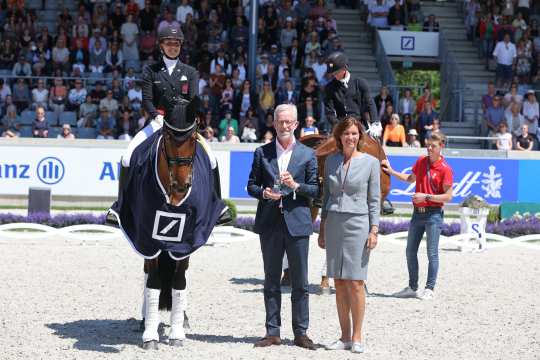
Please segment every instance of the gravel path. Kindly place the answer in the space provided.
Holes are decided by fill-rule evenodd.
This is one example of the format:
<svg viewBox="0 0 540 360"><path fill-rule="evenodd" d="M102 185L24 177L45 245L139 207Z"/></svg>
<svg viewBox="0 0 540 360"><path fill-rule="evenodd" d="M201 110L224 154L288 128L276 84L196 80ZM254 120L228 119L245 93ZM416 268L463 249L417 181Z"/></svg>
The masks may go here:
<svg viewBox="0 0 540 360"><path fill-rule="evenodd" d="M161 359L312 359L316 358L335 359L355 358L384 359L540 359L540 314L538 282L540 275L539 251L512 246L493 249L481 254L464 254L447 249L441 251L441 266L436 300L426 303L415 299L396 299L388 295L406 286L404 247L383 242L371 257L369 288L376 295L369 298L365 326L368 353L354 356L346 351L329 352L322 349L312 352L291 346L290 309L289 293L284 295L282 337L286 339L284 346L254 350L253 343L264 334L264 308L262 290L262 264L259 245L253 241L203 248L193 256L190 266L190 295L189 314L192 327L184 348L178 349L162 344L157 352L146 353L139 347L141 334L137 332L142 290L142 262L122 239L91 245L60 239L50 240L14 241L0 239L0 251L3 259L0 274L0 307L1 359L147 359L151 356ZM327 343L337 338L339 329L333 296L316 295L323 252L312 243L310 258L310 335L316 343ZM421 279L425 279L426 259L424 247L421 252Z"/></svg>

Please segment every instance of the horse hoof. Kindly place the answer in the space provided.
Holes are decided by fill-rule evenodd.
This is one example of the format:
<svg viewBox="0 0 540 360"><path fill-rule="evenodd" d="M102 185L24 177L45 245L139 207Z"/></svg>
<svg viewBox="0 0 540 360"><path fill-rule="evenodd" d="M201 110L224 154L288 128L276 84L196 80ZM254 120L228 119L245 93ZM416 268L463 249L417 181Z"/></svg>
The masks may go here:
<svg viewBox="0 0 540 360"><path fill-rule="evenodd" d="M169 345L175 347L183 347L184 343L183 344L183 340L177 339L170 339L169 341Z"/></svg>
<svg viewBox="0 0 540 360"><path fill-rule="evenodd" d="M149 340L151 341L143 342L142 348L145 350L158 350L158 341L154 340Z"/></svg>

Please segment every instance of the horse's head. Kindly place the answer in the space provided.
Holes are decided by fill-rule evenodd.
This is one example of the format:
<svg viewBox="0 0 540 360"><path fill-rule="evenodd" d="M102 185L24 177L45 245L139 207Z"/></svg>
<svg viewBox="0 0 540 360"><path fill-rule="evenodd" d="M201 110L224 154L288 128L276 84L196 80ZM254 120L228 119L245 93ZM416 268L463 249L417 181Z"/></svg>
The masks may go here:
<svg viewBox="0 0 540 360"><path fill-rule="evenodd" d="M200 105L200 101L199 97L194 97L191 101L183 98L179 98L169 99L165 105L164 126L164 131L166 138L169 138L178 144L183 142L190 137L193 137L196 133L198 122L198 112Z"/></svg>
<svg viewBox="0 0 540 360"><path fill-rule="evenodd" d="M195 154L195 147L197 135L198 117L197 115L200 102L197 96L190 101L183 99L179 99L175 101L168 101L165 110L163 133L164 140L162 144L158 171L163 184L167 184L168 192L174 202L177 202L183 198L191 186L192 180L193 163Z"/></svg>

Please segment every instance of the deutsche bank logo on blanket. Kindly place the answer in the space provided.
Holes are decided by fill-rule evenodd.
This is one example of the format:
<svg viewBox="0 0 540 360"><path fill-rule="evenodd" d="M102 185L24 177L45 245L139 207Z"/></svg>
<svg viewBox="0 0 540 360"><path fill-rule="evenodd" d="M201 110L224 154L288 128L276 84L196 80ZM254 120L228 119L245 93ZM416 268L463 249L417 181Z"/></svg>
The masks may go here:
<svg viewBox="0 0 540 360"><path fill-rule="evenodd" d="M173 213L157 210L155 217L153 230L152 234L152 238L158 240L174 242L181 242L185 224L186 214Z"/></svg>
<svg viewBox="0 0 540 360"><path fill-rule="evenodd" d="M401 36L401 50L415 51L415 38L411 36Z"/></svg>

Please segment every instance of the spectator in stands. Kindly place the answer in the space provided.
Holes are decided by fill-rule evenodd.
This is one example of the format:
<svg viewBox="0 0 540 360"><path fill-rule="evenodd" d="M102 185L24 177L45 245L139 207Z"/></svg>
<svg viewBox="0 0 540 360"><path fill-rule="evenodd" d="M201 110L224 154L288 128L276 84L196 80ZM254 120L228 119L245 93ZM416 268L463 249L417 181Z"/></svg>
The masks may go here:
<svg viewBox="0 0 540 360"><path fill-rule="evenodd" d="M435 15L431 14L431 16L430 14L425 22L424 20L423 27L423 31L426 32L439 32L439 24L437 20L436 19Z"/></svg>
<svg viewBox="0 0 540 360"><path fill-rule="evenodd" d="M382 141L383 146L398 147L406 147L407 145L405 134L405 130L403 126L399 123L400 121L398 113L393 113L390 119L390 123L384 128L383 143Z"/></svg>
<svg viewBox="0 0 540 360"><path fill-rule="evenodd" d="M384 114L388 104L393 104L393 100L391 95L390 95L387 87L383 85L380 89L380 90L379 94L374 97L374 100L378 117L379 121L381 121L380 120Z"/></svg>
<svg viewBox="0 0 540 360"><path fill-rule="evenodd" d="M120 50L117 42L113 42L110 49L107 50L105 58L105 63L104 72L109 73L115 71L113 70L118 70L119 72L123 72L123 64L124 60L123 53L121 49Z"/></svg>
<svg viewBox="0 0 540 360"><path fill-rule="evenodd" d="M507 131L508 127L507 125L504 121L500 123L498 127L498 131L496 135L497 138L496 143L497 150L506 151L512 150L512 135Z"/></svg>
<svg viewBox="0 0 540 360"><path fill-rule="evenodd" d="M103 110L104 109L106 109L111 116L114 116L118 110L119 106L117 100L113 98L113 94L112 90L108 90L106 93L106 97L100 100L99 104L99 108Z"/></svg>
<svg viewBox="0 0 540 360"><path fill-rule="evenodd" d="M320 53L316 54L318 55L317 62L311 66L314 72L318 82L321 86L324 86L327 81L325 76L327 71L327 65L325 61L325 57Z"/></svg>
<svg viewBox="0 0 540 360"><path fill-rule="evenodd" d="M525 123L525 119L521 113L520 114L521 108L521 104L517 102L512 102L507 108L505 112L505 117L504 121L508 124L508 131L515 136L519 135L521 130L521 126Z"/></svg>
<svg viewBox="0 0 540 360"><path fill-rule="evenodd" d="M45 79L44 79L39 78L37 82L37 87L32 90L32 103L31 108L35 110L37 106L41 106L45 108L46 109L48 108L49 92L45 87Z"/></svg>
<svg viewBox="0 0 540 360"><path fill-rule="evenodd" d="M113 98L117 100L117 101L121 101L125 93L121 85L120 81L121 80L116 78L112 80L110 89L113 93Z"/></svg>
<svg viewBox="0 0 540 360"><path fill-rule="evenodd" d="M281 30L280 39L281 46L283 50L289 49L292 45L293 39L298 38L298 34L296 28L294 28L293 19L291 16L287 17L285 23L285 27Z"/></svg>
<svg viewBox="0 0 540 360"><path fill-rule="evenodd" d="M534 136L538 136L539 120L540 113L539 108L539 104L536 98L534 90L529 90L526 96L526 100L523 104L522 112L525 119L525 122L528 126L529 133Z"/></svg>
<svg viewBox="0 0 540 360"><path fill-rule="evenodd" d="M96 120L96 125L98 132L97 139L114 139L114 130L116 127L116 122L115 118L111 116L107 108L100 108L100 117Z"/></svg>
<svg viewBox="0 0 540 360"><path fill-rule="evenodd" d="M134 83L137 79L137 78L135 74L134 69L133 67L128 67L126 75L124 77L123 87L125 91L127 91L135 84L131 84Z"/></svg>
<svg viewBox="0 0 540 360"><path fill-rule="evenodd" d="M295 89L293 84L291 80L290 79L285 82L285 89L281 90L278 91L277 96L277 105L282 104L296 104L298 103L299 95L297 91Z"/></svg>
<svg viewBox="0 0 540 360"><path fill-rule="evenodd" d="M493 106L493 98L495 97L496 93L495 86L493 82L494 81L489 81L488 84L487 94L483 95L482 98L482 109L485 116L486 113L488 108Z"/></svg>
<svg viewBox="0 0 540 360"><path fill-rule="evenodd" d="M512 83L510 87L510 91L506 94L505 95L503 99L503 106L507 109L513 102L517 103L521 105L523 102L523 96L518 93L518 84L516 83Z"/></svg>
<svg viewBox="0 0 540 360"><path fill-rule="evenodd" d="M530 8L532 3L532 0L518 0L517 3L517 12L523 15L524 20L528 23L529 21L530 12Z"/></svg>
<svg viewBox="0 0 540 360"><path fill-rule="evenodd" d="M84 47L83 41L80 39L76 39L75 44L75 48L71 51L70 56L70 62L72 63L72 67L76 66L80 68L81 72L85 72L88 66L89 62L89 53Z"/></svg>
<svg viewBox="0 0 540 360"><path fill-rule="evenodd" d="M424 31L423 30L423 26L418 21L417 15L414 14L410 16L410 19L407 24L407 31L420 32Z"/></svg>
<svg viewBox="0 0 540 360"><path fill-rule="evenodd" d="M465 10L464 8L465 16L465 23L467 34L467 38L470 42L475 38L476 28L478 24L478 17L477 15L481 9L480 6L476 0L471 0L467 3L465 3Z"/></svg>
<svg viewBox="0 0 540 360"><path fill-rule="evenodd" d="M273 110L276 104L276 99L269 80L263 80L263 87L259 95L259 106L261 114L265 114L269 111Z"/></svg>
<svg viewBox="0 0 540 360"><path fill-rule="evenodd" d="M249 108L254 109L258 109L258 96L255 92L251 90L251 83L249 80L245 80L242 85L240 92L236 96L234 103L234 116L237 118L243 118Z"/></svg>
<svg viewBox="0 0 540 360"><path fill-rule="evenodd" d="M13 97L13 102L16 106L19 113L25 109L29 106L31 102L31 98L30 91L27 84L24 79L18 78L16 83L13 88L12 99Z"/></svg>
<svg viewBox="0 0 540 360"><path fill-rule="evenodd" d="M399 108L398 106L399 113L402 118L406 115L411 115L415 113L416 109L416 103L413 97L412 96L412 91L410 88L406 88L404 92L403 96L399 101Z"/></svg>
<svg viewBox="0 0 540 360"><path fill-rule="evenodd" d="M45 115L46 115L45 110L43 107L38 106L35 113L36 117L32 125L32 134L34 138L47 138L49 129L47 128L49 127L48 122Z"/></svg>
<svg viewBox="0 0 540 360"><path fill-rule="evenodd" d="M253 117L245 117L241 124L241 140L244 142L252 143L257 142L258 138L257 133L257 128L256 124L257 120Z"/></svg>
<svg viewBox="0 0 540 360"><path fill-rule="evenodd" d="M438 118L438 114L434 111L433 111L431 102L426 102L424 106L424 110L418 115L418 124L420 131L420 141L423 145L425 143L425 139L430 137L433 130L433 120ZM502 112L502 106L501 109Z"/></svg>
<svg viewBox="0 0 540 360"><path fill-rule="evenodd" d="M307 18L310 14L312 6L309 0L299 0L296 4L294 8L295 16L298 17L298 21L302 21Z"/></svg>
<svg viewBox="0 0 540 360"><path fill-rule="evenodd" d="M75 139L75 135L72 133L71 126L68 124L63 124L61 133L57 135L57 138L62 139Z"/></svg>
<svg viewBox="0 0 540 360"><path fill-rule="evenodd" d="M120 32L121 33L123 42L122 43L122 51L124 59L131 64L138 62L139 58L138 41L139 29L137 24L133 20L133 15L129 14L127 17L127 21L122 25Z"/></svg>
<svg viewBox="0 0 540 360"><path fill-rule="evenodd" d="M85 102L87 95L87 90L83 87L83 83L81 79L75 79L75 87L71 89L68 95L68 99L67 108L69 111L73 111L78 110L80 106Z"/></svg>
<svg viewBox="0 0 540 360"><path fill-rule="evenodd" d="M8 96L11 96L12 94L11 88L10 87L8 83L5 83L5 80L2 78L0 78L0 112L5 104L7 95Z"/></svg>
<svg viewBox="0 0 540 360"><path fill-rule="evenodd" d="M263 134L267 134L265 133L270 132L274 137L276 133L273 123L273 115L272 111L270 111L265 115L265 120L261 127L260 128L260 132Z"/></svg>
<svg viewBox="0 0 540 360"><path fill-rule="evenodd" d="M134 111L140 111L142 104L142 90L140 81L135 81L132 88L128 91L127 95L129 99L131 107L132 107Z"/></svg>
<svg viewBox="0 0 540 360"><path fill-rule="evenodd" d="M194 12L189 0L182 0L181 4L178 7L176 13L176 19L180 24L184 24L186 22L186 18L189 13L192 17L194 14Z"/></svg>
<svg viewBox="0 0 540 360"><path fill-rule="evenodd" d="M226 110L225 113L224 118L220 120L219 127L219 138L221 139L225 137L228 127L232 127L234 131L234 134L238 133L239 124L237 119L233 118L232 117L232 113L230 110Z"/></svg>
<svg viewBox="0 0 540 360"><path fill-rule="evenodd" d="M261 139L261 143L266 144L267 144L273 141L274 137L273 133L269 130L267 130L263 135Z"/></svg>
<svg viewBox="0 0 540 360"><path fill-rule="evenodd" d="M26 59L24 55L21 54L18 59L18 60L13 67L12 71L12 75L16 77L27 77L32 75L32 70L31 66Z"/></svg>
<svg viewBox="0 0 540 360"><path fill-rule="evenodd" d="M393 26L397 24L400 25L406 25L406 13L405 9L401 6L401 1L396 1L393 6L389 9L388 18L388 24Z"/></svg>
<svg viewBox="0 0 540 360"><path fill-rule="evenodd" d="M232 79L228 78L227 78L225 82L225 86L222 92L222 95L220 101L220 108L222 112L226 110L231 111L233 110L234 94L235 93L232 82Z"/></svg>
<svg viewBox="0 0 540 360"><path fill-rule="evenodd" d="M497 86L501 87L504 86L508 86L513 76L513 69L515 65L516 61L517 53L515 45L510 41L510 34L506 33L504 37L503 41L498 42L493 53L493 55L497 63L496 78Z"/></svg>
<svg viewBox="0 0 540 360"><path fill-rule="evenodd" d="M299 77L303 62L303 58L304 54L299 45L299 39L293 39L291 46L287 50L287 56L290 62L291 66L291 74L295 77Z"/></svg>
<svg viewBox="0 0 540 360"><path fill-rule="evenodd" d="M410 129L408 133L408 135L407 146L413 148L420 148L421 146L420 142L417 139L418 134L416 130L417 129Z"/></svg>
<svg viewBox="0 0 540 360"><path fill-rule="evenodd" d="M165 10L163 20L159 23L157 31L158 33L166 26L172 26L177 28L181 28L180 23L173 18L173 14L168 7Z"/></svg>
<svg viewBox="0 0 540 360"><path fill-rule="evenodd" d="M21 128L19 117L18 118L16 107L12 105L8 107L6 114L2 119L1 123L2 135L0 136L9 138L20 137L20 126Z"/></svg>
<svg viewBox="0 0 540 360"><path fill-rule="evenodd" d="M88 38L89 36L89 28L88 23L82 15L78 15L75 24L73 24L71 34L72 32L72 38L82 37L83 38Z"/></svg>
<svg viewBox="0 0 540 360"><path fill-rule="evenodd" d="M62 70L64 72L69 72L71 67L70 61L70 53L68 48L66 47L65 38L59 37L56 42L56 46L52 50L52 54L53 68Z"/></svg>
<svg viewBox="0 0 540 360"><path fill-rule="evenodd" d="M527 124L523 124L521 127L521 135L520 135L516 137L515 146L515 150L526 151L531 151L533 148L535 141L534 139L529 133Z"/></svg>
<svg viewBox="0 0 540 360"><path fill-rule="evenodd" d="M392 103L388 102L385 109L383 114L382 115L379 119L379 120L384 131L385 127L390 124L392 116L394 113L394 107Z"/></svg>
<svg viewBox="0 0 540 360"><path fill-rule="evenodd" d="M214 111L217 111L219 107L219 102L221 98L223 89L225 88L226 75L223 73L221 64L216 63L215 67L215 71L211 74L209 79L210 95L211 95L210 99L210 103Z"/></svg>
<svg viewBox="0 0 540 360"><path fill-rule="evenodd" d="M99 40L103 49L104 47L104 49L108 48L106 39L103 35L102 37L101 28L97 27L93 29L92 34L92 35L89 40L88 47L88 51L90 52L94 49L96 40Z"/></svg>
<svg viewBox="0 0 540 360"><path fill-rule="evenodd" d="M121 112L120 120L118 123L118 128L117 130L119 135L118 138L120 140L131 140L137 131L138 125L134 118L132 113L128 110Z"/></svg>
<svg viewBox="0 0 540 360"><path fill-rule="evenodd" d="M211 126L207 126L203 131L203 133L202 133L204 137L207 142L218 142L218 140L214 135L214 130Z"/></svg>
<svg viewBox="0 0 540 360"><path fill-rule="evenodd" d="M370 25L374 27L381 28L388 28L388 18L390 7L386 1L380 0L376 0L376 2L371 4L369 7Z"/></svg>
<svg viewBox="0 0 540 360"><path fill-rule="evenodd" d="M86 101L79 108L79 120L77 121L77 125L79 128L84 127L95 127L95 120L97 116L98 106L92 102L92 98L91 95L86 95Z"/></svg>
<svg viewBox="0 0 540 360"><path fill-rule="evenodd" d="M106 91L103 87L103 82L99 81L97 81L94 88L90 93L91 97L92 95L92 100L94 104L99 105L101 100L102 99L106 97Z"/></svg>
<svg viewBox="0 0 540 360"><path fill-rule="evenodd" d="M94 48L90 50L89 55L89 68L92 73L102 73L105 67L106 61L106 56L107 50L103 48L100 40L99 39L94 43Z"/></svg>
<svg viewBox="0 0 540 360"><path fill-rule="evenodd" d="M222 70L226 75L230 75L232 72L232 68L228 58L226 57L224 49L221 47L217 50L215 58L210 62L210 73L215 73L216 71L215 66L216 68L216 64L220 64Z"/></svg>
<svg viewBox="0 0 540 360"><path fill-rule="evenodd" d="M300 130L300 138L304 137L305 136L315 134L319 134L319 130L318 129L315 125L316 119L312 116L307 116L304 121L304 125Z"/></svg>
<svg viewBox="0 0 540 360"><path fill-rule="evenodd" d="M488 108L486 113L485 120L484 124L486 129L483 133L490 137L494 137L498 129L499 124L504 121L504 111L503 107L501 103L501 96L496 95L493 99L493 106Z"/></svg>
<svg viewBox="0 0 540 360"><path fill-rule="evenodd" d="M528 46L527 47L526 42L523 38L518 41L516 61L516 75L519 77L520 83L526 83L530 82L530 78L533 59L532 49L532 45Z"/></svg>
<svg viewBox="0 0 540 360"><path fill-rule="evenodd" d="M15 63L16 55L17 51L16 50L16 46L10 38L5 38L2 44L0 52L0 68L5 69L12 69Z"/></svg>
<svg viewBox="0 0 540 360"><path fill-rule="evenodd" d="M233 127L231 126L226 129L225 137L224 135L221 139L221 142L226 143L232 144L236 144L240 143L239 137L235 135L235 131Z"/></svg>
<svg viewBox="0 0 540 360"><path fill-rule="evenodd" d="M430 87L427 86L424 88L424 92L422 96L420 96L416 102L416 113L419 114L423 111L426 103L431 103L431 108L434 109L437 107L437 103L435 99L433 98L432 93Z"/></svg>

